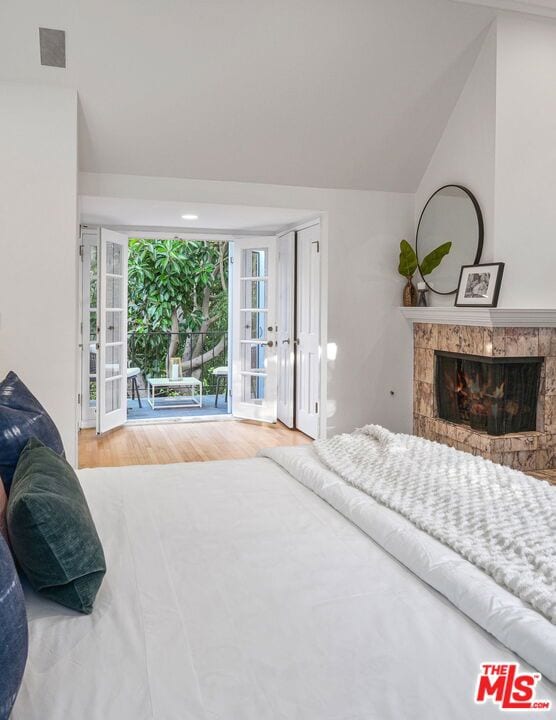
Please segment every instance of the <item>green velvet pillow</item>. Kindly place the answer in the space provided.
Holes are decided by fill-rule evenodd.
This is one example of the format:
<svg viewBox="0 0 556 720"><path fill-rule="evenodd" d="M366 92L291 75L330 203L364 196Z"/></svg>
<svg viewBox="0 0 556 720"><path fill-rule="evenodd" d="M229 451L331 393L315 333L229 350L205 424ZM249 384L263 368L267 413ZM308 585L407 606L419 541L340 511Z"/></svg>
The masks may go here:
<svg viewBox="0 0 556 720"><path fill-rule="evenodd" d="M34 438L29 440L20 455L13 479L7 507L7 525L13 552L33 588L47 598L83 613L90 614L106 570L104 553L82 489L75 473L65 459Z"/></svg>

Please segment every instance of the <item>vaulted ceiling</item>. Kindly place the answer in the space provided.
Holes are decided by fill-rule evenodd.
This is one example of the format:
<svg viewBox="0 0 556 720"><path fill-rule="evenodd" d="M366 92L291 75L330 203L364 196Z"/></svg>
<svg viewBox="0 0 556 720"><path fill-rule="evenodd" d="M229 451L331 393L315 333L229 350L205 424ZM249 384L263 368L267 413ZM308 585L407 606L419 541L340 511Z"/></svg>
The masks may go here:
<svg viewBox="0 0 556 720"><path fill-rule="evenodd" d="M0 5L0 79L77 87L80 101L80 168L85 171L246 181L322 187L409 191L415 190L471 68L485 32L496 11L480 5L447 0L121 0L1 0ZM67 31L67 69L41 67L39 57L38 26Z"/></svg>

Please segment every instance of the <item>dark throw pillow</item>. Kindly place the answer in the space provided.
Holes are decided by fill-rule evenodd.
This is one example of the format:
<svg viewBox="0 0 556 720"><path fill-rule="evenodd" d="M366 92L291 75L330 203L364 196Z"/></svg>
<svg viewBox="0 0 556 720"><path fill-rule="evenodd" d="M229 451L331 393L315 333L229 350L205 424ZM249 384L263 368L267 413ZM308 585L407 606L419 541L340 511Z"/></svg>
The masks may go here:
<svg viewBox="0 0 556 720"><path fill-rule="evenodd" d="M21 453L13 480L7 508L7 526L13 552L33 588L42 595L63 605L86 614L92 613L94 601L106 570L103 549L78 478L66 460L36 439L31 439Z"/></svg>
<svg viewBox="0 0 556 720"><path fill-rule="evenodd" d="M0 720L6 720L9 716L17 695L22 679L28 652L28 627L23 593L10 551L4 538L0 536Z"/></svg>
<svg viewBox="0 0 556 720"><path fill-rule="evenodd" d="M0 384L0 476L8 494L19 456L27 441L32 437L38 438L47 446L59 454L63 456L64 450L60 435L54 423L46 411L25 385L14 372L10 372Z"/></svg>

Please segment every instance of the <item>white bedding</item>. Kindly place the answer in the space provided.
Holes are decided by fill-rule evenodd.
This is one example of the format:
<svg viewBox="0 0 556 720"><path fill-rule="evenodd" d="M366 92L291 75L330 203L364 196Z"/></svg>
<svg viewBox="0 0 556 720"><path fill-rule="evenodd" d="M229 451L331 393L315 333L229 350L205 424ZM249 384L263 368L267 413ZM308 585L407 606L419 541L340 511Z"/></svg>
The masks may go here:
<svg viewBox="0 0 556 720"><path fill-rule="evenodd" d="M387 553L367 535L271 459L259 458L252 460L104 469L81 471L80 476L106 552L108 571L92 616L80 616L29 593L30 656L13 720L268 720L449 720L501 717L494 705L475 706L473 696L481 661L510 662L517 657ZM305 479L316 473L311 449L281 450L279 461L303 466ZM556 702L555 687L543 680L536 696Z"/></svg>
<svg viewBox="0 0 556 720"><path fill-rule="evenodd" d="M325 465L349 484L406 518L415 526L434 537L479 568L555 624L556 620L556 490L547 481L540 481L519 471L417 436L393 433L378 425L368 425L349 434L342 434L315 442L314 450Z"/></svg>

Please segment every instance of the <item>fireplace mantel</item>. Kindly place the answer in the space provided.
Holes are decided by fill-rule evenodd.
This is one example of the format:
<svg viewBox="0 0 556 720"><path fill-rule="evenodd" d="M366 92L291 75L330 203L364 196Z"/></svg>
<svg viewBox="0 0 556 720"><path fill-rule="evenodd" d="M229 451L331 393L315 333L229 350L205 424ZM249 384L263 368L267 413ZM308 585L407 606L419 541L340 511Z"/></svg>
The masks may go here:
<svg viewBox="0 0 556 720"><path fill-rule="evenodd" d="M436 306L432 307L400 307L401 312L406 319L414 323L446 324L453 325L493 327L526 327L530 328L545 327L556 327L556 309L522 309L500 308L471 308L447 306L445 307Z"/></svg>

